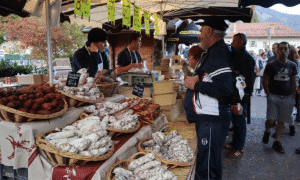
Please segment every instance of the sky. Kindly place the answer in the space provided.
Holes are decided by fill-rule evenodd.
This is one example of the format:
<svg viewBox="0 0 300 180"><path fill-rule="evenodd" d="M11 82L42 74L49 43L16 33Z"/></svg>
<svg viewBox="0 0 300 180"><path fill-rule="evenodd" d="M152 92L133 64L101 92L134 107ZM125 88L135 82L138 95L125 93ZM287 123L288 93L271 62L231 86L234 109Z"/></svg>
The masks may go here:
<svg viewBox="0 0 300 180"><path fill-rule="evenodd" d="M292 7L288 7L281 4L277 4L272 6L269 8L280 12L289 14L300 15L300 4L296 6Z"/></svg>

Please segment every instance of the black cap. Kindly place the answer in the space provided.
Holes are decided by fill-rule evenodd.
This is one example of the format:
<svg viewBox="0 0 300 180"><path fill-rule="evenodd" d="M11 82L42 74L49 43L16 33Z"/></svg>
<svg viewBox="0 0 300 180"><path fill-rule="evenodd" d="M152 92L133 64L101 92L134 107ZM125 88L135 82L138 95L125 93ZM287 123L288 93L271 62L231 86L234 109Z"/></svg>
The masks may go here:
<svg viewBox="0 0 300 180"><path fill-rule="evenodd" d="M224 31L228 28L228 24L221 18L217 16L211 16L207 18L204 22L197 23L195 24L199 24L201 26L205 26L205 25L217 30Z"/></svg>
<svg viewBox="0 0 300 180"><path fill-rule="evenodd" d="M103 41L107 40L107 35L106 31L100 28L93 28L89 31L88 36L88 41L91 42L96 42Z"/></svg>

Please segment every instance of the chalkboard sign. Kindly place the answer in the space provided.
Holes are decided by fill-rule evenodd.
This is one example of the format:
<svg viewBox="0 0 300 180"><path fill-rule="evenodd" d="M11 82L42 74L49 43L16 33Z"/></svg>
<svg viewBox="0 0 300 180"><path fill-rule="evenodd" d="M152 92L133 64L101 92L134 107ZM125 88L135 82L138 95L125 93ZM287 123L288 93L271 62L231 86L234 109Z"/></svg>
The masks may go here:
<svg viewBox="0 0 300 180"><path fill-rule="evenodd" d="M66 86L73 87L77 87L78 85L79 79L81 74L80 73L70 72L69 71L67 79Z"/></svg>
<svg viewBox="0 0 300 180"><path fill-rule="evenodd" d="M139 83L133 85L133 90L132 94L142 98L143 96L144 88L143 84Z"/></svg>

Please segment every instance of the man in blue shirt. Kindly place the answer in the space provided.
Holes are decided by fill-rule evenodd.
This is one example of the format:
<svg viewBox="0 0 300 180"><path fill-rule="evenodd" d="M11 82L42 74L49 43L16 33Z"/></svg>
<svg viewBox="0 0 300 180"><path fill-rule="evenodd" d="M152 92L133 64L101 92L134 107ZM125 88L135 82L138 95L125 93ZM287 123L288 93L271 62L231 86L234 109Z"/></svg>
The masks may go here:
<svg viewBox="0 0 300 180"><path fill-rule="evenodd" d="M134 33L130 34L127 47L120 52L117 59L117 72L118 74L126 72L129 70L134 67L137 68L141 68L142 66L141 61L141 57L139 53L138 54L138 49L140 49L141 45L141 35L138 33Z"/></svg>

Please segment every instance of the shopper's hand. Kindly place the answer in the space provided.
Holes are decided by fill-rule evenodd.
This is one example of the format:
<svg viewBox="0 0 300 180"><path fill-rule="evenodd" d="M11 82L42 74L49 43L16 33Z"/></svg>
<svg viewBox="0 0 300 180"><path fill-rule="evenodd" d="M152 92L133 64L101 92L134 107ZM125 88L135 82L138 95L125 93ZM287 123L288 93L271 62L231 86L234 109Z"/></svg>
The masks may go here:
<svg viewBox="0 0 300 180"><path fill-rule="evenodd" d="M98 48L96 47L95 43L91 43L91 46L89 47L88 48L90 52L98 52Z"/></svg>
<svg viewBox="0 0 300 180"><path fill-rule="evenodd" d="M186 87L189 89L194 90L194 87L197 81L198 83L199 79L198 75L196 76L192 76L194 77L188 76L186 77L184 82Z"/></svg>
<svg viewBox="0 0 300 180"><path fill-rule="evenodd" d="M233 113L237 115L241 115L243 110L242 106L240 106L242 105L238 103L237 105L231 105L232 114Z"/></svg>

